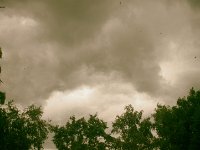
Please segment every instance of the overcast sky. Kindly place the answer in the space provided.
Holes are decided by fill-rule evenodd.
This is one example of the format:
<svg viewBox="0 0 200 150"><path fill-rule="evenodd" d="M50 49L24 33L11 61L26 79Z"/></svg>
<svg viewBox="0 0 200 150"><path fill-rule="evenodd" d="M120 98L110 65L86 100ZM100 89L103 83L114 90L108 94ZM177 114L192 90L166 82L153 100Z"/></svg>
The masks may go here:
<svg viewBox="0 0 200 150"><path fill-rule="evenodd" d="M0 44L3 50L3 60L1 60L2 70L1 78L4 82L1 86L2 91L6 91L8 99L14 99L15 102L23 106L34 104L42 105L44 112L44 117L49 118L58 123L63 123L71 115L83 116L96 112L108 122L113 120L114 116L121 113L125 105L132 104L136 110L143 110L146 115L153 111L157 103L168 104L175 104L178 97L182 97L186 95L191 87L200 88L200 4L199 0L61 0L57 1L53 0L0 0L0 5L7 7L4 9L0 9Z"/></svg>

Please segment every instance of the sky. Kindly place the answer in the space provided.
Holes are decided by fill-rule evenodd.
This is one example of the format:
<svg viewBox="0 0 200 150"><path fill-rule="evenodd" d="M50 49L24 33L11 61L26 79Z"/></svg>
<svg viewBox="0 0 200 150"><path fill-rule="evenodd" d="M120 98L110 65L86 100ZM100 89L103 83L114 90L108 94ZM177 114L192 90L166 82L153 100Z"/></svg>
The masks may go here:
<svg viewBox="0 0 200 150"><path fill-rule="evenodd" d="M96 113L107 122L112 122L116 115L122 114L124 106L131 104L137 110L144 110L144 114L147 116L153 112L158 103L162 104L171 105L175 104L178 98L187 95L190 88L194 87L196 89L200 88L200 16L200 2L197 0L61 0L57 1L53 0L0 0L0 5L7 7L0 10L0 45L3 51L3 58L1 61L2 71L1 78L3 82L0 88L7 93L7 99L11 99L21 106L27 106L31 104L41 105L44 112L44 118L49 119L58 124L64 124L71 115L75 115L80 117Z"/></svg>

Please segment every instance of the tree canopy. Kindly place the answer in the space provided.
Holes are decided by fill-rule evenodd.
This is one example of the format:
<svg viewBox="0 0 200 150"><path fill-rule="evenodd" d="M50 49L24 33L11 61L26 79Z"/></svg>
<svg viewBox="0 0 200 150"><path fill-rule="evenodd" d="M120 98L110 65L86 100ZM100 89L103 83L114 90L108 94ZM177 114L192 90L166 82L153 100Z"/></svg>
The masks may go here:
<svg viewBox="0 0 200 150"><path fill-rule="evenodd" d="M115 133L117 135L114 143L114 147L117 149L122 150L126 149L127 150L151 149L153 136L151 129L152 129L152 125L149 118L142 119L142 111L138 112L139 111L134 111L134 108L130 105L129 105L125 107L125 113L124 113L121 115L116 117L116 119L113 124L112 134L113 133Z"/></svg>
<svg viewBox="0 0 200 150"><path fill-rule="evenodd" d="M30 106L23 111L22 112L15 106L14 106L13 102L9 102L6 104L1 106L0 109L0 149L3 150L14 150L12 149L20 150L37 149L39 150L43 148L43 144L48 134L48 125L46 121L42 119L41 120L42 114L41 107L37 107L33 105Z"/></svg>
<svg viewBox="0 0 200 150"><path fill-rule="evenodd" d="M109 146L109 142L110 136L104 131L108 128L105 122L97 117L97 115L90 115L89 119L87 120L83 117L84 118L77 119L73 116L69 118L71 119L66 123L66 125L61 127L57 126L53 128L53 130L55 134L53 138L53 141L58 149L61 150L70 150L74 149L79 150L103 150L108 148Z"/></svg>
<svg viewBox="0 0 200 150"><path fill-rule="evenodd" d="M196 91L192 88L190 91L189 95L187 97L179 98L177 102L177 105L172 107L162 105L158 105L154 114L153 115L155 121L154 125L156 130L157 135L158 133L157 143L158 147L162 150L168 149L173 150L196 150L200 148L200 91Z"/></svg>

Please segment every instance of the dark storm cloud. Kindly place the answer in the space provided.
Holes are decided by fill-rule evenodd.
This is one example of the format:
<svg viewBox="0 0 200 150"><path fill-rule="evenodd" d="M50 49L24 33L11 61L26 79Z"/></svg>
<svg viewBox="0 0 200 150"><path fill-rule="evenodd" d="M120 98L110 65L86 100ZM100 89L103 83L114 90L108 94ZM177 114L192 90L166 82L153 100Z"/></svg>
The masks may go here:
<svg viewBox="0 0 200 150"><path fill-rule="evenodd" d="M107 80L98 79L97 75L109 76L114 72L125 82L129 82L137 91L147 93L152 96L162 96L174 91L169 89L173 86L166 83L164 77L160 75L161 70L160 63L163 61L170 61L172 54L168 54L170 42L184 43L186 51L190 48L195 54L198 43L199 38L197 34L193 34L193 30L199 31L198 21L199 16L188 3L179 1L160 1L154 0L150 2L138 0L133 1L123 0L121 6L119 1L113 0L60 0L59 2L54 0L34 1L29 0L13 1L5 1L6 10L1 10L0 18L2 21L0 25L0 31L4 34L0 38L1 45L5 50L5 55L3 65L3 79L5 83L4 87L10 97L21 103L44 102L40 101L49 97L50 93L56 90L61 90L72 89L82 85L96 85ZM196 44L187 47L189 38ZM186 55L182 57L188 58Z"/></svg>
<svg viewBox="0 0 200 150"><path fill-rule="evenodd" d="M200 8L200 1L198 0L187 0L188 2L193 8L198 9Z"/></svg>
<svg viewBox="0 0 200 150"><path fill-rule="evenodd" d="M56 41L63 42L66 44L74 44L81 43L83 39L94 38L95 33L99 32L100 29L106 20L111 17L113 11L118 3L119 2L104 0L99 1L97 0L86 0L82 1L78 0L61 0L58 2L54 0L35 1L27 0L22 0L24 1L8 2L8 6L15 10L9 10L16 15L31 16L39 22L43 30L43 34L46 34L42 37L48 41Z"/></svg>
<svg viewBox="0 0 200 150"><path fill-rule="evenodd" d="M3 39L7 39L2 42L5 48L9 52L5 52L10 58L7 62L9 61L10 66L6 66L9 71L6 76L12 76L12 78L5 79L11 87L17 89L12 92L17 100L21 99L25 100L39 98L47 94L47 95L53 90L59 88L60 84L64 85L68 83L67 87L69 88L75 84L79 84L76 78L71 84L71 78L75 78L76 70L83 66L77 60L79 53L79 48L73 48L73 45L79 44L83 41L93 37L95 33L100 29L102 25L109 16L113 6L109 1L76 1L78 2L62 0L58 3L54 1L31 1L26 0L22 1L9 1L6 3L7 9L3 17L7 17L10 21L4 23L18 23L16 28L12 26L8 28L14 28L12 33L8 32ZM30 31L24 31L23 25L18 25L22 20L26 21L30 18L33 19L38 25L38 27L30 27ZM12 44L9 44L6 40L8 41L11 36ZM23 95L19 94L21 90L24 94ZM13 18L20 18L15 20L12 22ZM34 32L36 32L36 36L34 36ZM53 63L51 59L55 60ZM33 31L36 28L37 31ZM27 38L31 38L28 41ZM15 75L16 73L21 75Z"/></svg>

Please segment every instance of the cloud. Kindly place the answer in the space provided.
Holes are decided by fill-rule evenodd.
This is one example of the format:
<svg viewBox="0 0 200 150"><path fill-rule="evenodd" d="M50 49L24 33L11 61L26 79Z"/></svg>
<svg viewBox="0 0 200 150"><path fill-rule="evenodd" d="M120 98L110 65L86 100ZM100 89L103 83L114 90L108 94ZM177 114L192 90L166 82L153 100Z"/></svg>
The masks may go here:
<svg viewBox="0 0 200 150"><path fill-rule="evenodd" d="M52 0L38 1L23 0L19 2L15 1L5 1L6 9L1 11L0 18L1 19L0 30L3 34L0 38L0 42L4 50L4 58L2 64L3 71L2 78L4 82L3 87L9 98L14 99L18 102L24 104L36 103L43 104L48 97L55 91L64 91L73 90L85 85L95 87L108 81L112 78L112 82L119 80L125 83L131 84L137 92L146 94L155 98L172 99L167 102L176 101L173 99L185 94L185 92L175 93L174 89L184 85L184 89L190 88L196 79L189 80L190 77L185 75L188 70L194 77L198 76L198 62L193 61L194 56L199 56L198 48L199 46L199 16L193 8L185 1L150 1L152 2L133 0L135 1L123 1L121 6L119 1L110 0L94 1L89 0L83 1L62 0L58 2ZM182 84L181 78L187 84Z"/></svg>
<svg viewBox="0 0 200 150"><path fill-rule="evenodd" d="M117 114L121 114L125 105L132 104L136 110L141 111L139 110L145 109L145 116L149 116L154 109L159 99L156 100L144 93L139 93L135 91L131 84L125 83L121 83L117 82L119 83L114 83L95 86L83 86L73 90L59 91L54 91L46 101L44 108L44 118L50 119L54 122L61 124L65 124L67 119L71 116L74 115L79 118L80 117L88 117L89 114L93 114L98 113L98 115L110 124L115 118Z"/></svg>

